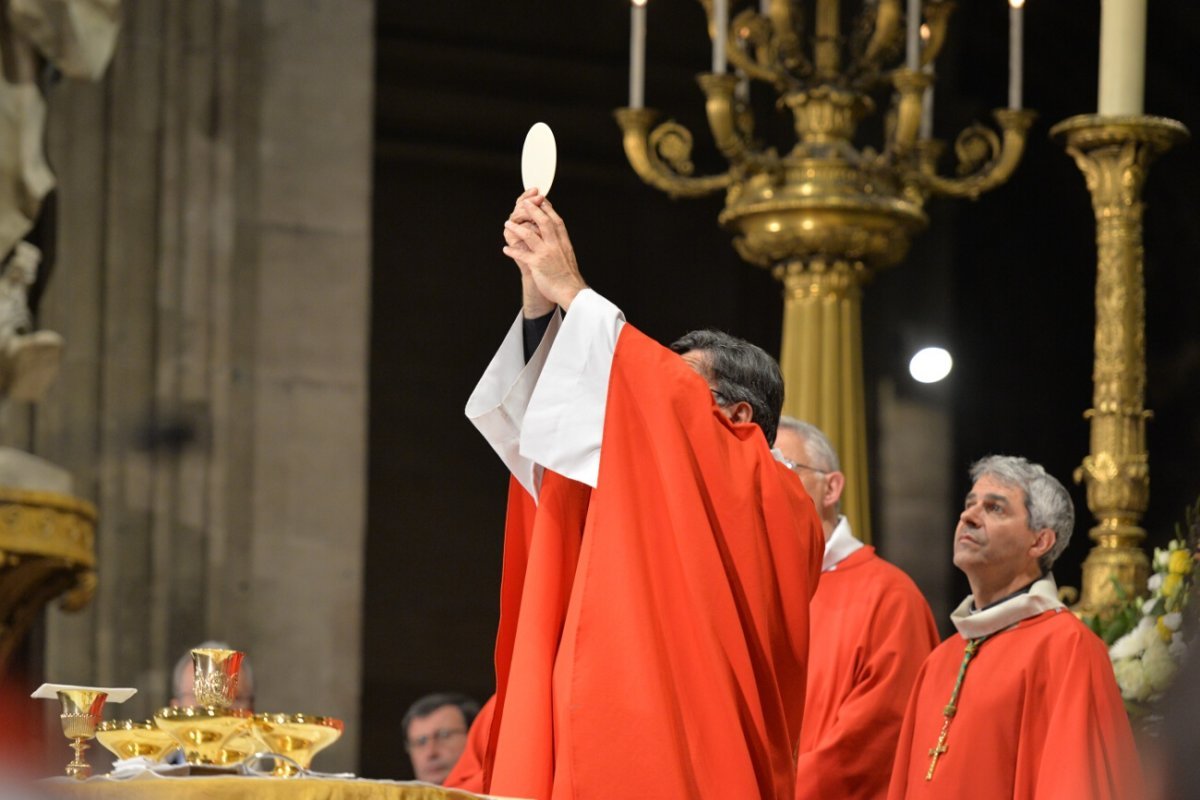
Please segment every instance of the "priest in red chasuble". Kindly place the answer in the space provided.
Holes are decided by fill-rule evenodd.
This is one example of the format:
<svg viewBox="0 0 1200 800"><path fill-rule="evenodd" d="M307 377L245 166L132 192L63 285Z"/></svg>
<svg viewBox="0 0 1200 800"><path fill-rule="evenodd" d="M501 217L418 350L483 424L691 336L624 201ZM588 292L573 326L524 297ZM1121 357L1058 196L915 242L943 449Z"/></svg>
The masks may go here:
<svg viewBox="0 0 1200 800"><path fill-rule="evenodd" d="M782 400L782 379L776 362L755 346L718 332L696 332L665 349L626 323L618 308L584 284L563 222L543 197L532 191L523 195L505 227L506 252L520 268L523 310L468 403L467 412L512 472L503 564L501 619L496 648L497 690L483 764L483 787L489 794L530 798L792 798L805 689L810 600L819 576L823 539L815 510L798 479L770 453Z"/></svg>
<svg viewBox="0 0 1200 800"><path fill-rule="evenodd" d="M797 767L797 800L869 800L886 796L905 706L923 660L938 643L938 634L928 603L911 579L853 536L848 520L839 513L839 501L846 482L835 450L823 432L811 424L785 417L781 419L775 446L806 488L820 514L826 539L821 579L810 608L811 624L809 672Z"/></svg>
<svg viewBox="0 0 1200 800"><path fill-rule="evenodd" d="M924 663L906 712L889 793L890 798L1054 799L1123 800L1142 796L1142 775L1130 728L1104 643L1061 604L1050 567L1066 546L1074 525L1074 507L1064 487L1040 466L1018 457L991 456L972 465L972 485L954 536L954 562L967 576L973 593L951 614L958 633L941 644Z"/></svg>

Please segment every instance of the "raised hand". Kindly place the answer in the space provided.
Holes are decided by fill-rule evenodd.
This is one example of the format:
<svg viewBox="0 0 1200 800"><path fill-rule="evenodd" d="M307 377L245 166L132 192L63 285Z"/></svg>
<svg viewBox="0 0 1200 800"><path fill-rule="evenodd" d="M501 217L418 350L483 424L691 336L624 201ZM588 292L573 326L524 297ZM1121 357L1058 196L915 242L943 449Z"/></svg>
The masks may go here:
<svg viewBox="0 0 1200 800"><path fill-rule="evenodd" d="M555 304L544 296L538 288L527 266L515 257L511 256L520 270L522 281L522 313L525 318L532 319L543 316L553 311ZM534 224L529 221L516 221L525 216L521 210L524 201L537 195L537 188L530 188L520 195L508 220L536 231ZM529 253L528 249L524 243L506 224L503 233L506 244L505 253L511 248L516 252Z"/></svg>
<svg viewBox="0 0 1200 800"><path fill-rule="evenodd" d="M528 196L522 195L513 214L505 224L505 237L510 243L502 251L517 263L524 277L527 273L537 289L545 299L566 310L579 292L588 287L581 276L565 224L546 198L535 193Z"/></svg>

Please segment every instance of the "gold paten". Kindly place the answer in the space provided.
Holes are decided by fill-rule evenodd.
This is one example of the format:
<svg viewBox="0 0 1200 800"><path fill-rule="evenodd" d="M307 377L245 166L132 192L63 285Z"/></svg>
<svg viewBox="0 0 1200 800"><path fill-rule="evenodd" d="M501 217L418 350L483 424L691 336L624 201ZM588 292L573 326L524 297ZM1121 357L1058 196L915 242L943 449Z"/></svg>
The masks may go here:
<svg viewBox="0 0 1200 800"><path fill-rule="evenodd" d="M161 709L155 714L154 723L161 729L169 733L182 748L189 764L200 766L226 766L241 760L227 751L227 745L238 734L248 729L252 723L252 713L241 709L223 709L211 706L169 707Z"/></svg>
<svg viewBox="0 0 1200 800"><path fill-rule="evenodd" d="M790 110L797 142L786 154L755 139L753 111L736 90L739 81L732 75L703 74L697 77L706 99L706 116L714 141L730 167L719 175L693 176L691 131L672 120L657 125L656 110L623 108L615 111L628 160L641 179L674 197L696 197L724 189L726 196L718 222L734 234L734 246L743 259L769 270L784 283L784 324L781 364L787 390L785 412L820 426L839 451L848 486L842 505L858 537L870 541L861 330L861 287L875 270L895 265L905 257L912 238L929 224L924 203L933 195L974 198L1006 182L1020 162L1033 112L1001 109L993 113L1000 132L975 124L955 137L956 177L945 177L936 172L943 142L918 138L925 89L934 77L923 69L892 68L903 50L903 12L899 0L864 4L851 37L842 37L839 0L816 0L813 35L799 28L806 11L794 0L771 0L763 11L750 7L734 17L728 31L713 31L711 2L700 0L709 15L710 35L727 36L730 66L769 88L778 107ZM921 55L921 68L933 64L943 45L953 4L945 0L924 0L922 17L930 35ZM885 137L880 150L853 145L860 122L877 112L872 95L889 93L895 99L884 120ZM813 41L811 60L802 46Z"/></svg>
<svg viewBox="0 0 1200 800"><path fill-rule="evenodd" d="M92 770L83 753L88 747L87 741L94 737L100 720L103 707L108 696L106 692L89 689L71 689L57 691L61 709L60 720L64 735L71 741L75 756L65 769L67 775L78 780L83 780L91 776Z"/></svg>
<svg viewBox="0 0 1200 800"><path fill-rule="evenodd" d="M266 713L254 715L254 723L258 736L266 746L268 752L288 757L302 769L309 769L314 755L332 744L344 733L344 723L339 719L301 714ZM297 770L286 761L277 759L274 774L283 777L292 776Z"/></svg>
<svg viewBox="0 0 1200 800"><path fill-rule="evenodd" d="M1089 533L1096 543L1083 565L1082 595L1075 611L1083 616L1107 615L1118 601L1114 577L1129 597L1144 593L1150 564L1140 545L1146 534L1139 524L1149 499L1149 468L1144 429L1151 412L1144 408L1146 375L1142 221L1144 210L1142 191L1149 166L1156 157L1187 138L1187 129L1178 121L1152 116L1108 117L1085 115L1066 119L1052 129L1085 176L1097 223L1097 269L1093 407L1084 414L1090 422L1090 451L1074 474L1076 481L1086 484L1088 506L1098 523Z"/></svg>
<svg viewBox="0 0 1200 800"><path fill-rule="evenodd" d="M119 759L126 759L142 757L158 763L168 754L178 748L178 743L169 733L157 727L153 721L113 720L101 723L96 730L96 740Z"/></svg>
<svg viewBox="0 0 1200 800"><path fill-rule="evenodd" d="M68 611L80 610L90 601L96 584L94 536L97 510L91 504L70 496L52 492L0 488L0 674L2 678L8 660L32 623L39 618L45 605L61 595L61 605Z"/></svg>

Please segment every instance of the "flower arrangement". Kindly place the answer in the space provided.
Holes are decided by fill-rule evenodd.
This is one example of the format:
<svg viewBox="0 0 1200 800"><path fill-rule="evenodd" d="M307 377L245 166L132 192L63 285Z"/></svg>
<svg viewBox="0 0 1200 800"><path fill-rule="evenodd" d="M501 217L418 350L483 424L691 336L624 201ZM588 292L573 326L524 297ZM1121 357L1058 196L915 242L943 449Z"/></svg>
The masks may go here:
<svg viewBox="0 0 1200 800"><path fill-rule="evenodd" d="M1153 703L1160 699L1170 685L1189 648L1184 638L1184 618L1194 591L1200 533L1200 499L1186 511L1184 524L1165 548L1155 548L1152 564L1152 574L1147 583L1148 597L1127 598L1119 585L1117 590L1122 602L1112 617L1106 620L1091 618L1085 620L1107 644L1117 682L1132 717L1145 716Z"/></svg>

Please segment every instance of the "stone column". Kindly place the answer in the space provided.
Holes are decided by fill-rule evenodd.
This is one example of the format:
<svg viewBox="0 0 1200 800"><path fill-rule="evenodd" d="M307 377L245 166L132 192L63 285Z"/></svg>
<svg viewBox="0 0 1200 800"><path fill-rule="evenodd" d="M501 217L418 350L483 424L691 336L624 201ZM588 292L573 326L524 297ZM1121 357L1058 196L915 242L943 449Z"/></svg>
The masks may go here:
<svg viewBox="0 0 1200 800"><path fill-rule="evenodd" d="M59 179L56 265L41 308L41 322L66 336L67 352L60 379L34 420L34 452L72 470L78 494L98 504L98 586L94 605L81 615L49 614L46 632L46 679L136 686L142 691L121 713L143 718L168 699L171 667L184 649L206 638L220 638L248 651L256 676L258 709L337 715L348 722L344 740L319 759L318 768L355 768L357 756L362 614L361 592L365 507L370 168L373 82L373 4L368 0L127 0L118 51L103 86L60 84L51 92L50 151Z"/></svg>

